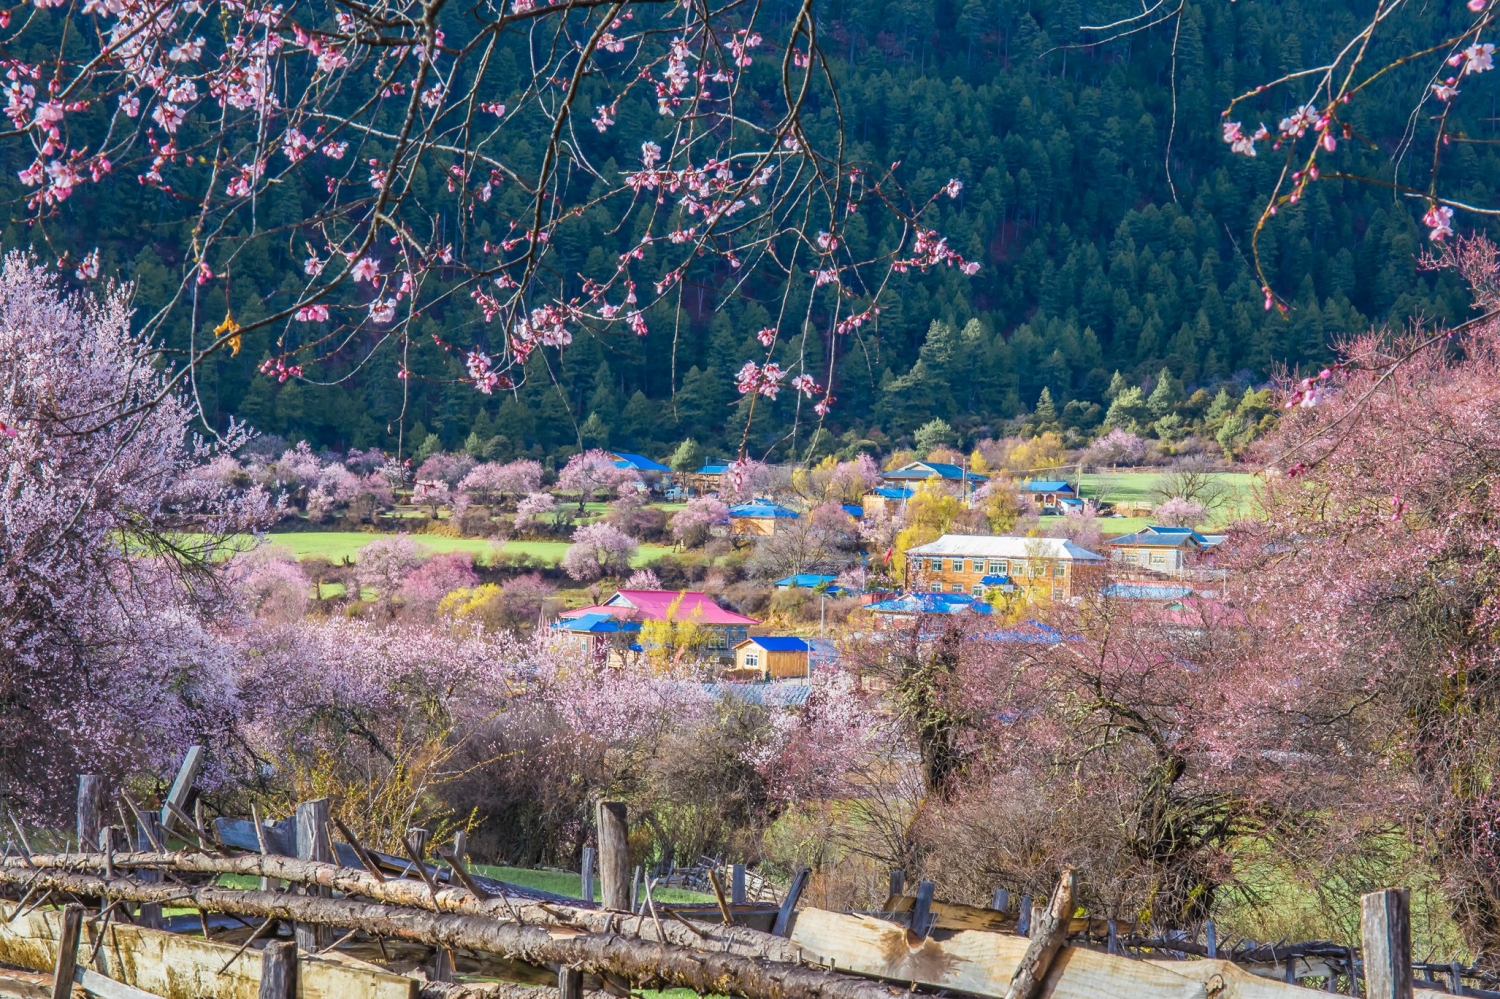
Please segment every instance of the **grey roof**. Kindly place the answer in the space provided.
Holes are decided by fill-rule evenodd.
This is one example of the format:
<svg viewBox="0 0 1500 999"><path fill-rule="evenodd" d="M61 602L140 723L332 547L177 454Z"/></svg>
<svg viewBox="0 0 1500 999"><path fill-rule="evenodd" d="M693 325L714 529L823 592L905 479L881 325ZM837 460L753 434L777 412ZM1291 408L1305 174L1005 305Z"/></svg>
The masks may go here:
<svg viewBox="0 0 1500 999"><path fill-rule="evenodd" d="M935 541L906 550L907 556L956 556L990 558L1044 558L1080 562L1104 562L1103 557L1079 546L1070 540L1057 538L946 534Z"/></svg>

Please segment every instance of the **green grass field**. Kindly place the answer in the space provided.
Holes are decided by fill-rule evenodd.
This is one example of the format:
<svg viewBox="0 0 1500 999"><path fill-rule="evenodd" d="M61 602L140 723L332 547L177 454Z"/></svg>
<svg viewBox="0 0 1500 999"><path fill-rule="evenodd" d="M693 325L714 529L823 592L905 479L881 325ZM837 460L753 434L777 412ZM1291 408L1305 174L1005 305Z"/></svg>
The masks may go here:
<svg viewBox="0 0 1500 999"><path fill-rule="evenodd" d="M538 870L500 866L474 864L471 868L477 873L508 882L572 897L581 897L581 874L552 870ZM674 903L693 903L714 902L712 895L672 888L653 889L652 897L655 901Z"/></svg>
<svg viewBox="0 0 1500 999"><path fill-rule="evenodd" d="M340 532L299 531L268 534L270 542L290 549L298 559L319 556L339 563L346 557L356 561L359 549L380 538L395 535L363 532ZM487 563L496 549L496 543L484 539L456 538L422 534L409 537L437 553L461 551L476 555L481 563ZM501 554L511 556L528 555L546 561L559 561L569 544L562 541L509 541L498 549ZM642 545L634 561L635 566L643 566L672 551L668 546Z"/></svg>
<svg viewBox="0 0 1500 999"><path fill-rule="evenodd" d="M1158 501L1156 486L1163 474L1160 470L1159 471L1089 473L1082 476L1082 496L1109 502L1136 505L1154 505ZM1226 492L1225 500L1210 511L1210 517L1203 527L1210 529L1223 526L1253 511L1255 476L1247 473L1215 473L1213 477L1224 485ZM1149 525L1150 518L1127 517L1107 520L1109 533L1127 533Z"/></svg>

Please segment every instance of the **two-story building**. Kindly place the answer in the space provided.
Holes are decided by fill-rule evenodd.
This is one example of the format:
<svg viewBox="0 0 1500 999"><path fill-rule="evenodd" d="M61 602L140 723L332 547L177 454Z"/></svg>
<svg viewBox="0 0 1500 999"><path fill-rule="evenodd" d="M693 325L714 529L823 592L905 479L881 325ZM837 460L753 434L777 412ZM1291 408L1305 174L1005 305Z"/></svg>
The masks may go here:
<svg viewBox="0 0 1500 999"><path fill-rule="evenodd" d="M949 535L906 551L906 588L912 591L962 593L980 597L993 588L1005 592L1021 591L1033 597L1072 598L1107 561L1067 539L979 535Z"/></svg>
<svg viewBox="0 0 1500 999"><path fill-rule="evenodd" d="M1163 575L1178 576L1195 567L1201 556L1224 541L1224 536L1201 534L1191 528L1152 525L1136 532L1118 537L1107 542L1111 560L1125 567Z"/></svg>

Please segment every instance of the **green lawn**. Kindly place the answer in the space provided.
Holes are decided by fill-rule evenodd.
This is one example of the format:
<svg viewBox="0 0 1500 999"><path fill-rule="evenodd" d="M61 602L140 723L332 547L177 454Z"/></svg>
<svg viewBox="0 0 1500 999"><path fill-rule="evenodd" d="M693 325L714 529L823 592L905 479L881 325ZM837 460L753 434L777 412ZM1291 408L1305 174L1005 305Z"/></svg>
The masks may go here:
<svg viewBox="0 0 1500 999"><path fill-rule="evenodd" d="M472 870L486 876L533 888L573 897L581 897L581 875L569 872L474 864ZM662 888L653 890L652 896L657 902L680 903L693 903L714 902L714 896L680 889Z"/></svg>
<svg viewBox="0 0 1500 999"><path fill-rule="evenodd" d="M361 532L311 531L273 533L268 536L271 542L288 548L299 558L322 557L339 563L346 557L357 561L357 550L380 538L395 535ZM486 539L456 538L422 534L409 537L437 553L464 551L480 556L479 562L487 562L496 544ZM502 555L528 555L546 561L559 561L569 545L565 541L508 541L499 549ZM644 566L671 552L672 548L656 545L642 545L634 561L635 566Z"/></svg>
<svg viewBox="0 0 1500 999"><path fill-rule="evenodd" d="M1081 497L1117 503L1154 505L1158 500L1154 489L1165 470L1154 471L1089 473L1082 476ZM1209 528L1221 527L1238 518L1253 513L1255 476L1247 473L1215 473L1214 477L1226 487L1227 496L1224 502L1210 512L1210 518L1204 527ZM1107 519L1108 532L1128 533L1150 524L1149 518Z"/></svg>

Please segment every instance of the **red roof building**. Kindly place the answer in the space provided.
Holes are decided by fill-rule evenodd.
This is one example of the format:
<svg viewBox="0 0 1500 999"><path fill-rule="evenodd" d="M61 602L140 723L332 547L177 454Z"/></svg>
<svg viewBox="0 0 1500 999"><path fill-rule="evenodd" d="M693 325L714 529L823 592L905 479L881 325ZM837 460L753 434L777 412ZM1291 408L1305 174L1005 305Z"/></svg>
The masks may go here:
<svg viewBox="0 0 1500 999"><path fill-rule="evenodd" d="M693 622L712 634L708 646L711 654L721 658L731 657L733 648L748 637L748 627L760 623L756 619L724 609L703 593L691 591L655 590L621 590L602 604L565 611L559 617L573 619L589 615L607 614L621 620Z"/></svg>

